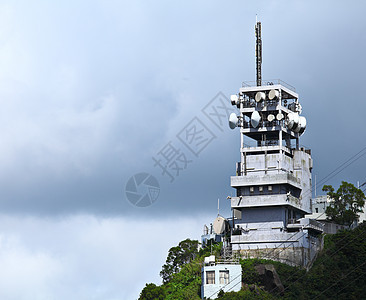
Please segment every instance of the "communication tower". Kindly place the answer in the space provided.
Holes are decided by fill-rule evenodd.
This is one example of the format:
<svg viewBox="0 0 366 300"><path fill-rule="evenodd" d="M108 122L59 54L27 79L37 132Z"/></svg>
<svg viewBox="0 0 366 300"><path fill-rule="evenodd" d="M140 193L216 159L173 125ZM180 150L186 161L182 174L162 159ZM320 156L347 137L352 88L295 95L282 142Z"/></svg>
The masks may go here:
<svg viewBox="0 0 366 300"><path fill-rule="evenodd" d="M262 74L261 70L262 56L261 23L257 22L255 27L256 41L256 82L244 82L236 95L231 95L231 104L238 107L240 115L230 114L229 125L232 129L239 127L241 140L240 159L236 167L236 176L231 176L231 186L236 189L236 197L230 197L233 215L231 241L232 250L238 252L245 257L258 257L277 260L294 265L309 266L320 247L320 235L322 228L320 223L304 216L311 213L312 184L311 180L313 163L310 150L300 147L299 138L306 130L306 118L302 115L302 109L298 95L294 87L280 80L273 80L262 82Z"/></svg>

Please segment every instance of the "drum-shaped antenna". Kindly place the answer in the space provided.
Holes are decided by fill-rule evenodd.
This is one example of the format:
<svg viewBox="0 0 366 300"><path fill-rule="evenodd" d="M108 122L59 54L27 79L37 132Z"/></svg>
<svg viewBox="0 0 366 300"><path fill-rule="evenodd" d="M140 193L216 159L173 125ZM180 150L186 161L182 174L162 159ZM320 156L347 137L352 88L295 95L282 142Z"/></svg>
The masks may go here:
<svg viewBox="0 0 366 300"><path fill-rule="evenodd" d="M276 119L279 121L281 121L284 117L285 116L281 113L279 113L276 115Z"/></svg>
<svg viewBox="0 0 366 300"><path fill-rule="evenodd" d="M231 95L230 100L231 98L231 104L233 105L237 105L239 103L239 99L237 95Z"/></svg>
<svg viewBox="0 0 366 300"><path fill-rule="evenodd" d="M273 114L269 114L267 118L268 121L271 122L275 120L275 116Z"/></svg>
<svg viewBox="0 0 366 300"><path fill-rule="evenodd" d="M293 102L293 103L288 104L288 109L294 112L296 112L296 103Z"/></svg>

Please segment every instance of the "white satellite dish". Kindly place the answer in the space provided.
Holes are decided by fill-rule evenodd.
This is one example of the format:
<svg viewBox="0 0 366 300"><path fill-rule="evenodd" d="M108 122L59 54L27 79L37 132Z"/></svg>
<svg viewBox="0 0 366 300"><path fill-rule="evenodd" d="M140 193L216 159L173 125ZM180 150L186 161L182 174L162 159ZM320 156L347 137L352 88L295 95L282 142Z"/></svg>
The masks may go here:
<svg viewBox="0 0 366 300"><path fill-rule="evenodd" d="M231 95L230 100L231 98L231 104L233 105L237 105L239 101L239 99L237 95Z"/></svg>
<svg viewBox="0 0 366 300"><path fill-rule="evenodd" d="M260 122L261 118L258 112L259 111L253 111L252 115L251 116L251 125L255 128L257 128Z"/></svg>
<svg viewBox="0 0 366 300"><path fill-rule="evenodd" d="M216 234L220 234L224 233L226 225L225 223L226 219L221 216L218 216L214 221L213 223L213 227L214 231Z"/></svg>
<svg viewBox="0 0 366 300"><path fill-rule="evenodd" d="M299 125L299 116L296 112L294 116L294 121L293 125L292 130L293 131L297 133L298 133Z"/></svg>
<svg viewBox="0 0 366 300"><path fill-rule="evenodd" d="M278 99L279 97L279 91L274 89L272 89L271 91L270 89L269 95L269 99L271 100Z"/></svg>
<svg viewBox="0 0 366 300"><path fill-rule="evenodd" d="M306 128L306 118L302 116L300 116L299 119L299 123L298 127L294 131L300 134L300 135L303 134Z"/></svg>
<svg viewBox="0 0 366 300"><path fill-rule="evenodd" d="M290 113L287 115L286 124L287 128L290 130L294 130L298 127L299 119L299 115L296 113Z"/></svg>
<svg viewBox="0 0 366 300"><path fill-rule="evenodd" d="M273 114L269 114L267 118L269 122L271 122L275 120L275 116Z"/></svg>
<svg viewBox="0 0 366 300"><path fill-rule="evenodd" d="M266 94L263 92L257 92L255 96L255 101L258 102L259 102L266 99Z"/></svg>
<svg viewBox="0 0 366 300"><path fill-rule="evenodd" d="M277 120L280 121L284 118L284 115L282 113L278 113L276 117Z"/></svg>
<svg viewBox="0 0 366 300"><path fill-rule="evenodd" d="M235 113L231 113L229 117L229 127L232 129L236 128L238 125L238 118Z"/></svg>

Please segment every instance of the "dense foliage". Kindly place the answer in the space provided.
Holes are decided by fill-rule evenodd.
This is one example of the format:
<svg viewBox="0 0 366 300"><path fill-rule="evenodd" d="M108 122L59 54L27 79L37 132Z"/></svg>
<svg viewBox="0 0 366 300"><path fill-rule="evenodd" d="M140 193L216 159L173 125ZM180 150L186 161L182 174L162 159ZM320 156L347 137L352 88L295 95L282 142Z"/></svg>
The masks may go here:
<svg viewBox="0 0 366 300"><path fill-rule="evenodd" d="M168 255L166 262L163 266L160 275L162 278L164 283L167 283L171 279L172 275L180 271L181 267L195 259L198 253L198 241L194 240L187 239L180 242L178 246L173 247L169 250Z"/></svg>
<svg viewBox="0 0 366 300"><path fill-rule="evenodd" d="M164 300L166 295L164 287L160 286L156 286L155 284L151 283L150 284L146 284L145 288L142 291L140 295L139 300L149 300L153 299L158 300Z"/></svg>
<svg viewBox="0 0 366 300"><path fill-rule="evenodd" d="M277 272L281 279L282 283L285 287L290 284L295 280L304 275L306 272L305 270L299 267L293 267L276 261L260 259L244 259L240 261L242 268L242 282L249 284L254 284L260 286L262 285L259 274L255 271L255 266L261 264L273 264Z"/></svg>
<svg viewBox="0 0 366 300"><path fill-rule="evenodd" d="M346 230L334 235L326 235L324 249L309 272L299 269L287 272L286 276L280 268L277 269L285 289L284 296L279 299L342 299L364 299L366 290L366 260L366 222L351 230Z"/></svg>
<svg viewBox="0 0 366 300"><path fill-rule="evenodd" d="M244 259L240 261L243 272L242 278L245 288L238 292L219 293L219 299L227 300L246 299L294 299L298 300L307 299L365 299L366 289L366 222L351 230L346 230L334 235L325 235L325 243L323 252L319 255L311 270L307 272L303 269L289 266L278 262L258 259ZM180 271L172 274L169 281L160 286L148 283L140 295L140 300L167 299L200 299L201 269L204 257L210 255L211 247L196 252L196 257L180 267ZM259 264L273 264L280 278L285 289L284 294L281 295L274 291L265 291L254 267ZM212 248L212 253L218 255L220 251L221 245L216 243Z"/></svg>
<svg viewBox="0 0 366 300"><path fill-rule="evenodd" d="M164 299L170 300L183 299L191 300L200 299L201 277L201 270L204 258L205 257L211 254L219 256L222 245L221 243L210 243L212 246L198 250L198 241L197 241L187 239L179 243L179 245L170 249L168 253L168 257L166 263L163 267L161 274L163 278L163 284L161 287L161 293L164 293ZM161 299L159 298L154 298L153 293L150 292L151 298L147 298L146 295L151 290L156 291L155 285L149 284L141 292L139 300L148 300Z"/></svg>
<svg viewBox="0 0 366 300"><path fill-rule="evenodd" d="M316 299L364 299L366 290L366 223L363 223L353 230L343 231L335 235L327 235L325 241L325 249L323 253L317 260L312 268L303 280L303 285L307 294L304 293L300 299L311 299L316 297Z"/></svg>
<svg viewBox="0 0 366 300"><path fill-rule="evenodd" d="M203 263L204 258L212 253L214 255L219 256L222 245L221 243L214 243L211 247L202 249L196 252L194 260L182 266L180 272L172 274L171 279L162 286L165 288L167 294L166 299L169 300L184 299L189 300L200 299L201 277L201 270Z"/></svg>
<svg viewBox="0 0 366 300"><path fill-rule="evenodd" d="M360 189L356 188L353 184L342 181L342 183L336 192L334 188L330 185L323 186L323 191L326 191L328 196L332 199L332 204L326 208L326 213L328 220L332 221L338 224L349 226L359 219L359 213L362 212L362 208L364 205L366 199L364 193Z"/></svg>
<svg viewBox="0 0 366 300"><path fill-rule="evenodd" d="M217 298L215 299L226 300L244 300L242 299L249 300L267 300L278 299L274 297L274 296L267 292L259 288L253 290L252 292L250 289L242 290L238 292L233 292L223 293L223 296Z"/></svg>

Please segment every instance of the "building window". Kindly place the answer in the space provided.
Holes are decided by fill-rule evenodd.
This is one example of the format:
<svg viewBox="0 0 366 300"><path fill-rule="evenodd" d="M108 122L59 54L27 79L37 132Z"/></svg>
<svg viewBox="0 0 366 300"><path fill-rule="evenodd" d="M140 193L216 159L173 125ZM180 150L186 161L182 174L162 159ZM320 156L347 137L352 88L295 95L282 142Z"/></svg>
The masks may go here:
<svg viewBox="0 0 366 300"><path fill-rule="evenodd" d="M222 284L228 284L229 282L229 271L227 270L223 270L225 271L219 271L219 283Z"/></svg>
<svg viewBox="0 0 366 300"><path fill-rule="evenodd" d="M206 271L206 284L215 284L215 271Z"/></svg>
<svg viewBox="0 0 366 300"><path fill-rule="evenodd" d="M318 208L315 208L316 213L318 213Z"/></svg>

